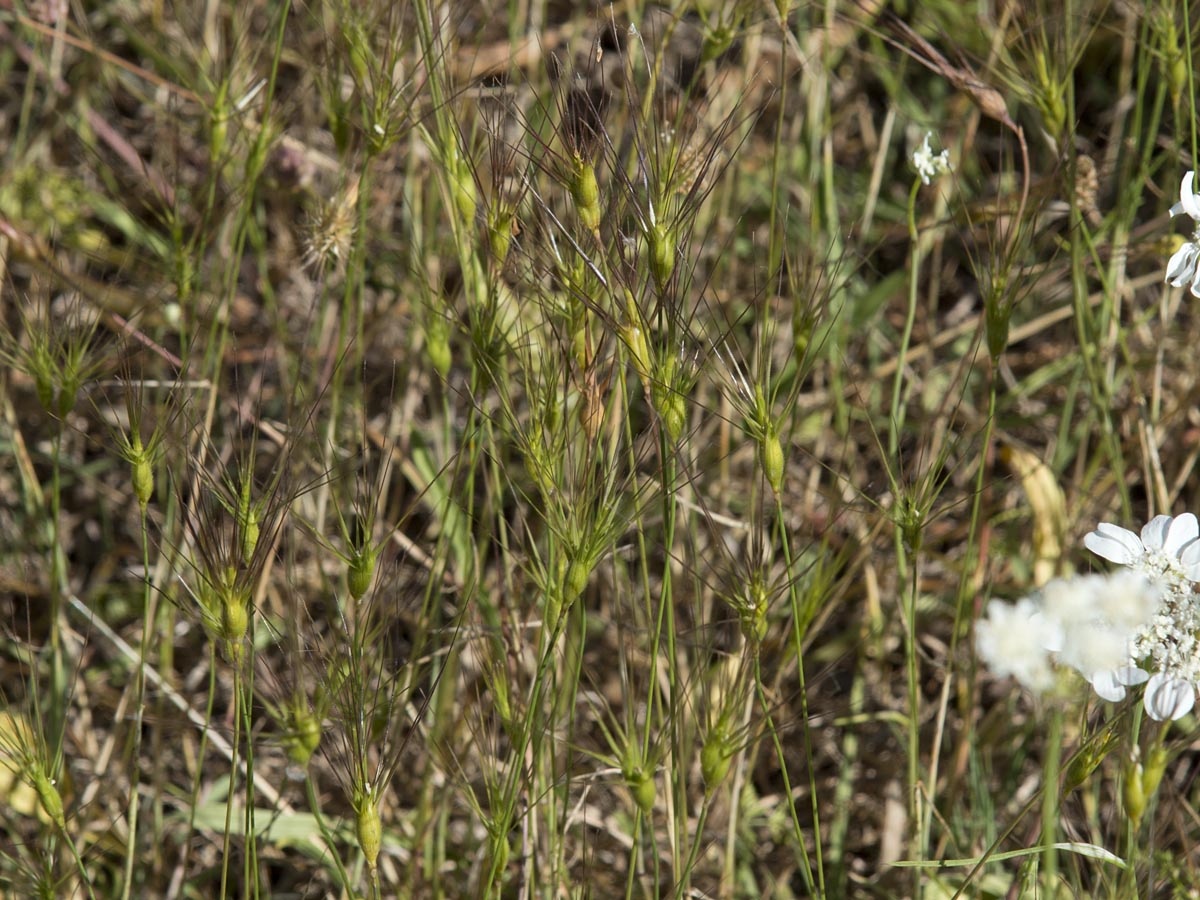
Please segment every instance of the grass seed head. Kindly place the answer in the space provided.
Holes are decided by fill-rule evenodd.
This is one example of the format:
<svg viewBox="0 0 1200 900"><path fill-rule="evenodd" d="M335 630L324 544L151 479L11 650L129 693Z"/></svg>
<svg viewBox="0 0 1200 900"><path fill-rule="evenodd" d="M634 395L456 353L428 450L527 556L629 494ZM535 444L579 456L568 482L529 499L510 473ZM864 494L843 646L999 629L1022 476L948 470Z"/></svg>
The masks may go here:
<svg viewBox="0 0 1200 900"><path fill-rule="evenodd" d="M136 433L131 437L130 448L134 457L130 460L131 470L131 478L135 496L138 501L141 511L145 513L154 490L154 471L150 455L144 447L140 437Z"/></svg>
<svg viewBox="0 0 1200 900"><path fill-rule="evenodd" d="M1142 791L1148 802L1155 797L1165 773L1168 760L1167 750L1160 744L1155 744L1148 753L1142 772Z"/></svg>
<svg viewBox="0 0 1200 900"><path fill-rule="evenodd" d="M436 313L431 313L427 318L425 324L425 350L431 364L440 377L444 380L448 377L452 363L452 352L449 339L449 325L443 317Z"/></svg>
<svg viewBox="0 0 1200 900"><path fill-rule="evenodd" d="M305 246L304 261L309 268L322 272L336 270L344 264L348 256L356 227L356 213L358 201L359 185L358 178L353 178L331 201L321 204L314 218L310 221Z"/></svg>
<svg viewBox="0 0 1200 900"><path fill-rule="evenodd" d="M701 772L707 794L712 794L724 780L731 765L733 753L732 741L725 721L719 721L709 732L701 749Z"/></svg>
<svg viewBox="0 0 1200 900"><path fill-rule="evenodd" d="M651 271L659 291L665 291L675 269L676 245L675 236L670 228L662 222L655 222L648 230L649 260Z"/></svg>
<svg viewBox="0 0 1200 900"><path fill-rule="evenodd" d="M382 842L382 824L377 801L372 791L364 788L355 799L355 824L357 841L370 871L374 872L377 868L377 864Z"/></svg>
<svg viewBox="0 0 1200 900"><path fill-rule="evenodd" d="M377 550L369 544L363 548L353 551L347 563L347 586L351 595L356 601L361 599L370 587L374 574L377 558Z"/></svg>
<svg viewBox="0 0 1200 900"><path fill-rule="evenodd" d="M576 155L571 161L567 185L581 223L589 232L598 233L602 215L599 199L599 189L594 164Z"/></svg>
<svg viewBox="0 0 1200 900"><path fill-rule="evenodd" d="M993 271L985 299L985 334L988 351L993 363L997 362L1006 350L1009 338L1009 328L1013 308L1013 304L1007 295L1008 278L1007 273L1002 270Z"/></svg>
<svg viewBox="0 0 1200 900"><path fill-rule="evenodd" d="M513 210L498 206L489 210L487 223L489 248L494 262L497 266L503 266L507 258L511 246L516 218Z"/></svg>
<svg viewBox="0 0 1200 900"><path fill-rule="evenodd" d="M678 443L686 425L687 411L685 397L680 389L681 369L679 358L675 353L668 351L658 365L657 370L651 384L651 399L672 443Z"/></svg>
<svg viewBox="0 0 1200 900"><path fill-rule="evenodd" d="M590 576L592 567L590 562L581 551L580 553L573 554L570 563L566 565L562 583L562 594L565 606L570 607L583 593L587 586Z"/></svg>
<svg viewBox="0 0 1200 900"><path fill-rule="evenodd" d="M653 767L645 765L640 749L636 743L632 741L626 745L622 767L622 775L635 803L644 815L650 815L653 811L656 798L656 787Z"/></svg>
<svg viewBox="0 0 1200 900"><path fill-rule="evenodd" d="M759 459L765 478L777 497L781 492L785 467L785 458L781 442L774 421L768 420L758 441L758 451Z"/></svg>
<svg viewBox="0 0 1200 900"><path fill-rule="evenodd" d="M757 647L766 635L768 623L767 616L770 598L765 573L759 569L755 569L751 575L745 594L736 603L740 626L744 637L753 647Z"/></svg>
<svg viewBox="0 0 1200 900"><path fill-rule="evenodd" d="M63 799L54 782L44 771L40 765L35 765L30 768L29 776L36 792L43 810L52 822L62 831L66 829Z"/></svg>
<svg viewBox="0 0 1200 900"><path fill-rule="evenodd" d="M1145 811L1147 803L1143 777L1144 771L1141 762L1130 762L1124 769L1123 775L1122 798L1126 815L1136 831L1139 826Z"/></svg>
<svg viewBox="0 0 1200 900"><path fill-rule="evenodd" d="M489 883L497 883L507 868L511 850L507 834L496 830L489 835L489 854L490 860L489 871Z"/></svg>
<svg viewBox="0 0 1200 900"><path fill-rule="evenodd" d="M286 730L280 742L290 763L301 770L306 770L312 757L320 745L323 735L322 723L318 715L307 704L298 698L295 702L287 706L284 712Z"/></svg>
<svg viewBox="0 0 1200 900"><path fill-rule="evenodd" d="M455 205L463 221L468 224L474 221L475 215L478 205L478 189L473 175L469 167L459 154L455 153L452 159L448 162L447 169L451 183L451 191Z"/></svg>

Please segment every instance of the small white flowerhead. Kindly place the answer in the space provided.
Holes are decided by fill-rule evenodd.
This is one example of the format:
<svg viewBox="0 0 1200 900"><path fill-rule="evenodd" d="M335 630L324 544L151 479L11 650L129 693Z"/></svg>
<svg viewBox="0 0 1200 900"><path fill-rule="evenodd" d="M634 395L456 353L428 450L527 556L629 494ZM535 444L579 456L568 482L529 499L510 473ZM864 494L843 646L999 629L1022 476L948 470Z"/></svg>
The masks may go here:
<svg viewBox="0 0 1200 900"><path fill-rule="evenodd" d="M1138 630L1146 625L1158 610L1163 598L1162 589L1137 571L1125 571L1107 575L1093 575L1053 581L1044 586L1040 597L1043 614L1056 628L1057 640L1053 648L1061 662L1077 670L1095 685L1099 677L1130 666L1132 642ZM1114 685L1107 693L1117 693Z"/></svg>
<svg viewBox="0 0 1200 900"><path fill-rule="evenodd" d="M1013 605L994 600L988 603L987 617L978 622L976 628L976 644L980 657L998 677L1013 676L1024 686L1037 693L1044 692L1054 684L1054 676L1049 654L1044 645L1052 639L1047 633L1047 623L1037 604L1031 598L1024 598Z"/></svg>
<svg viewBox="0 0 1200 900"><path fill-rule="evenodd" d="M1180 199L1170 210L1171 217L1184 212L1193 219L1194 225L1191 241L1184 241L1172 255L1168 261L1165 281L1176 287L1190 286L1190 292L1200 299L1200 195L1194 194L1193 185L1196 173L1192 171L1185 174L1181 182Z"/></svg>
<svg viewBox="0 0 1200 900"><path fill-rule="evenodd" d="M934 177L952 171L948 150L944 149L938 154L933 154L930 144L931 132L926 132L921 146L913 153L912 160L913 167L925 185L929 185Z"/></svg>

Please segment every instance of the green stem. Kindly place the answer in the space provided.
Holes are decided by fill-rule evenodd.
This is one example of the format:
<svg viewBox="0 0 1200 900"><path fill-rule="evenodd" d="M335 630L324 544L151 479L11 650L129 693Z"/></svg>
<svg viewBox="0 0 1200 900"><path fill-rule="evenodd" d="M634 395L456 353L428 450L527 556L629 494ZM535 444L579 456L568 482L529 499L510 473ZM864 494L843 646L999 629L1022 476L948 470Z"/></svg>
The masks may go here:
<svg viewBox="0 0 1200 900"><path fill-rule="evenodd" d="M785 559L792 624L792 638L798 676L803 741L810 791L811 810L813 818L814 853L816 861L816 896L823 899L826 895L819 807L810 728L805 669L803 655L803 631L798 582L794 569L793 557L783 508L777 496L775 505L776 527ZM794 807L789 786L788 794L795 834L809 891L814 892L813 876L803 835ZM785 782L788 778L780 743L772 728L772 733ZM761 692L761 685L758 677L758 661L756 657L756 684Z"/></svg>
<svg viewBox="0 0 1200 900"><path fill-rule="evenodd" d="M95 900L95 896L93 890L86 868L75 844L71 837L64 831L59 832L70 851L80 877L80 881L86 892L89 900Z"/></svg>
<svg viewBox="0 0 1200 900"><path fill-rule="evenodd" d="M696 862L700 846L703 842L703 835L709 808L709 797L706 792L696 824L696 829L691 841L688 855L685 865L676 881L674 897L678 900L685 895L687 885L690 881L690 876Z"/></svg>
<svg viewBox="0 0 1200 900"><path fill-rule="evenodd" d="M335 866L340 884L344 889L348 890L352 882L341 860L337 848L337 839L335 834L330 830L323 817L320 810L320 805L313 780L310 774L306 774L305 781L306 795L310 811L319 830L329 852L329 857Z"/></svg>
<svg viewBox="0 0 1200 900"><path fill-rule="evenodd" d="M61 461L63 424L59 423L53 440L50 503L51 534L50 633L51 655L51 680L48 710L47 743L54 750L61 748L67 704L67 676L61 632L62 599L68 588L65 557L61 545Z"/></svg>
<svg viewBox="0 0 1200 900"><path fill-rule="evenodd" d="M1063 735L1063 713L1061 707L1054 705L1050 710L1043 782L1042 809L1042 831L1041 876L1046 884L1057 883L1058 863L1057 852L1054 847L1058 831L1059 803L1059 789Z"/></svg>
<svg viewBox="0 0 1200 900"><path fill-rule="evenodd" d="M128 834L123 871L121 900L128 900L132 888L134 855L136 851L139 811L139 797L138 792L141 779L141 753L145 689L145 670L156 611L151 582L147 508L140 506L140 530L143 566L143 627L135 685L135 711L134 715L131 782L127 816L128 824Z"/></svg>
<svg viewBox="0 0 1200 900"><path fill-rule="evenodd" d="M904 414L901 402L901 395L905 369L905 363L914 325L918 298L918 288L921 253L920 241L915 218L915 206L920 184L920 179L914 179L908 201L908 224L911 246L908 291L908 303L905 322L898 353L892 390L888 434L889 459L896 459L900 432L903 425Z"/></svg>
<svg viewBox="0 0 1200 900"><path fill-rule="evenodd" d="M234 732L231 744L231 755L229 771L229 783L227 787L221 870L221 882L219 896L224 900L227 896L229 870L232 853L232 820L236 779L238 768L238 751L240 746L241 726L242 725L240 679L234 690ZM214 670L216 661L214 652Z"/></svg>

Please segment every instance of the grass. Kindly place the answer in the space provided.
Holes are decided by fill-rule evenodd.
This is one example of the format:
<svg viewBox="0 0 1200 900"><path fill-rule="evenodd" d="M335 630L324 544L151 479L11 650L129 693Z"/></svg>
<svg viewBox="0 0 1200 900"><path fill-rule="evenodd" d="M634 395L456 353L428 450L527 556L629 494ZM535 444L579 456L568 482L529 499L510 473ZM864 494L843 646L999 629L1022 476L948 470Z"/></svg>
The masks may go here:
<svg viewBox="0 0 1200 900"><path fill-rule="evenodd" d="M1163 283L1167 258L1181 243L1167 213L1196 154L1192 21L1173 4L742 3L488 4L322 0L306 4L17 3L0 10L0 419L0 894L45 897L1189 897L1199 892L1195 714L1164 724L1143 717L1140 696L1108 705L1070 672L1039 698L982 666L972 635L989 601L1027 596L1051 578L1094 567L1080 540L1102 520L1128 526L1197 507L1194 351L1200 329L1188 292ZM924 184L910 162L926 136L953 166Z"/></svg>

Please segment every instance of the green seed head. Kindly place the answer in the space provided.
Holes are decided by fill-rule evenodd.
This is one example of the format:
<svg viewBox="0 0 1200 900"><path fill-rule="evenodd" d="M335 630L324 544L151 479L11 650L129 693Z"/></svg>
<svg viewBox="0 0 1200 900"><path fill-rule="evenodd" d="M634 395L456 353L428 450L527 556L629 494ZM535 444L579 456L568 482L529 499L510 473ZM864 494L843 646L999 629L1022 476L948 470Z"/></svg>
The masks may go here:
<svg viewBox="0 0 1200 900"><path fill-rule="evenodd" d="M644 815L650 815L653 811L656 799L656 787L653 775L640 768L626 779L627 783L635 802Z"/></svg>
<svg viewBox="0 0 1200 900"><path fill-rule="evenodd" d="M74 407L76 403L79 391L82 385L82 378L79 369L73 365L66 365L64 369L58 391L57 402L57 413L59 418L65 419Z"/></svg>
<svg viewBox="0 0 1200 900"><path fill-rule="evenodd" d="M38 797L43 810L51 821L60 829L65 830L65 819L64 806L61 795L54 783L45 773L39 765L34 765L29 775Z"/></svg>
<svg viewBox="0 0 1200 900"><path fill-rule="evenodd" d="M751 645L758 646L766 635L768 623L767 615L769 606L769 596L766 583L762 573L756 571L751 577L745 596L739 609L739 622L744 637Z"/></svg>
<svg viewBox="0 0 1200 900"><path fill-rule="evenodd" d="M39 368L34 372L35 388L39 402L47 413L53 414L58 407L56 400L56 391L53 379L49 371Z"/></svg>
<svg viewBox="0 0 1200 900"><path fill-rule="evenodd" d="M785 465L784 455L781 442L773 422L769 421L758 442L759 459L765 478L775 494L779 494L782 487Z"/></svg>
<svg viewBox="0 0 1200 900"><path fill-rule="evenodd" d="M1139 825L1147 805L1147 797L1145 791L1143 766L1139 763L1133 763L1125 767L1123 782L1123 788L1122 792L1125 810L1127 816L1136 829Z"/></svg>
<svg viewBox="0 0 1200 900"><path fill-rule="evenodd" d="M924 512L919 503L906 493L901 493L897 501L897 519L905 549L911 553L919 552L923 543L923 530L925 522Z"/></svg>
<svg viewBox="0 0 1200 900"><path fill-rule="evenodd" d="M701 772L707 793L711 794L723 782L731 765L732 755L726 730L721 724L710 731L701 750Z"/></svg>
<svg viewBox="0 0 1200 900"><path fill-rule="evenodd" d="M1118 739L1115 731L1110 731L1101 738L1088 742L1073 759L1068 767L1064 780L1063 795L1067 795L1083 784L1098 767L1112 749Z"/></svg>
<svg viewBox="0 0 1200 900"><path fill-rule="evenodd" d="M669 281L674 270L675 262L675 240L671 232L661 223L657 223L649 229L648 237L651 272L659 289L663 290Z"/></svg>
<svg viewBox="0 0 1200 900"><path fill-rule="evenodd" d="M297 767L306 768L322 739L321 721L306 704L296 703L289 712L289 731L282 742L289 761Z"/></svg>
<svg viewBox="0 0 1200 900"><path fill-rule="evenodd" d="M130 442L129 451L133 489L141 510L145 511L153 494L154 486L154 473L149 453L143 447L140 437L135 432Z"/></svg>
<svg viewBox="0 0 1200 900"><path fill-rule="evenodd" d="M993 363L997 363L1006 350L1009 338L1009 329L1013 306L1005 297L1006 277L1000 273L988 294L985 304L985 334L988 351Z"/></svg>
<svg viewBox="0 0 1200 900"><path fill-rule="evenodd" d="M570 606L585 591L591 572L591 567L581 554L575 556L567 567L563 581L563 598L566 605Z"/></svg>
<svg viewBox="0 0 1200 900"><path fill-rule="evenodd" d="M227 595L222 606L221 619L221 637L228 642L240 642L245 636L248 629L249 616L244 597L240 591Z"/></svg>
<svg viewBox="0 0 1200 900"><path fill-rule="evenodd" d="M464 222L473 223L478 203L477 187L471 172L461 160L457 160L452 169L451 188L454 201L458 211Z"/></svg>
<svg viewBox="0 0 1200 900"><path fill-rule="evenodd" d="M249 564L255 552L260 532L259 510L256 504L251 500L251 484L248 476L242 484L236 516L241 545L240 550L243 563Z"/></svg>
<svg viewBox="0 0 1200 900"><path fill-rule="evenodd" d="M1156 744L1148 753L1142 775L1142 790L1147 802L1155 796L1163 778L1168 760L1168 754L1164 747Z"/></svg>
<svg viewBox="0 0 1200 900"><path fill-rule="evenodd" d="M355 802L356 822L356 837L368 867L373 873L376 869L382 840L382 824L376 800L372 792L366 791L360 793Z"/></svg>
<svg viewBox="0 0 1200 900"><path fill-rule="evenodd" d="M640 750L635 742L626 746L622 768L622 774L638 808L647 816L653 811L656 797L656 786L652 767L648 769L642 762Z"/></svg>
<svg viewBox="0 0 1200 900"><path fill-rule="evenodd" d="M599 189L594 166L588 161L576 156L568 187L581 222L588 231L598 232L601 220L601 211L599 201Z"/></svg>
<svg viewBox="0 0 1200 900"><path fill-rule="evenodd" d="M431 314L425 323L425 342L426 352L431 363L442 379L447 378L452 362L452 354L449 339L449 328L447 323L440 315Z"/></svg>
<svg viewBox="0 0 1200 900"><path fill-rule="evenodd" d="M631 292L626 289L625 293L626 311L626 321L621 325L620 335L627 348L635 370L644 383L650 383L651 357L640 311Z"/></svg>
<svg viewBox="0 0 1200 900"><path fill-rule="evenodd" d="M374 573L377 557L377 550L369 545L353 553L348 563L347 570L347 586L351 596L358 601L369 589Z"/></svg>
<svg viewBox="0 0 1200 900"><path fill-rule="evenodd" d="M513 718L508 684L502 669L498 666L495 675L491 681L492 696L496 711L500 718L501 722L507 729L513 722Z"/></svg>
<svg viewBox="0 0 1200 900"><path fill-rule="evenodd" d="M658 411L669 438L672 443L678 442L686 425L686 406L683 396L675 391L662 390L659 397Z"/></svg>
<svg viewBox="0 0 1200 900"><path fill-rule="evenodd" d="M490 882L497 883L507 867L511 849L506 835L501 833L493 833L490 837Z"/></svg>
<svg viewBox="0 0 1200 900"><path fill-rule="evenodd" d="M553 586L545 595L544 629L552 634L556 631L564 608L561 589Z"/></svg>
<svg viewBox="0 0 1200 900"><path fill-rule="evenodd" d="M504 208L497 208L490 211L488 217L488 235L489 245L493 258L497 265L502 265L507 258L511 245L513 234L514 215L512 211Z"/></svg>

